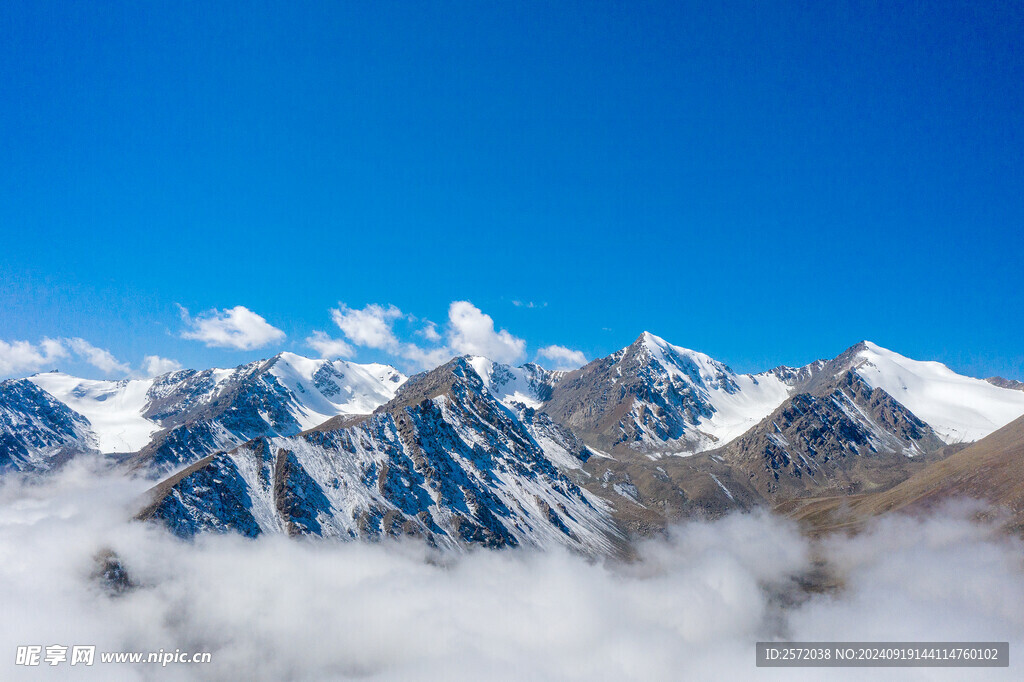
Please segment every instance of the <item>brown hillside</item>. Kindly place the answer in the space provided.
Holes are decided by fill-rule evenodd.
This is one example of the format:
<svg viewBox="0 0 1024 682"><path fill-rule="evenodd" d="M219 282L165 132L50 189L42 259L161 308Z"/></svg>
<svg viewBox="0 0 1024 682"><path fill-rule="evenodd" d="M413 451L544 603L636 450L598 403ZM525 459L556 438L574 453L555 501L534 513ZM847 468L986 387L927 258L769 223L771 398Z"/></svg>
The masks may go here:
<svg viewBox="0 0 1024 682"><path fill-rule="evenodd" d="M886 491L864 495L791 500L777 505L776 510L806 523L817 532L858 527L870 518L898 510L913 512L929 509L946 500L963 497L986 501L1010 514L1008 528L1015 532L1024 532L1024 416L1016 420L963 450L930 465L901 483Z"/></svg>

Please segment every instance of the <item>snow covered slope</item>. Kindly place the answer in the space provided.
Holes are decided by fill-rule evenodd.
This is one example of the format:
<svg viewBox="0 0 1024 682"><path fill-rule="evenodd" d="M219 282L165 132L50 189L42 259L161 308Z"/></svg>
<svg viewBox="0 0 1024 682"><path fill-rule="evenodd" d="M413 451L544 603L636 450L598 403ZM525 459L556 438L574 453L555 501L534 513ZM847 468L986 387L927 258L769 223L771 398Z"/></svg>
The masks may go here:
<svg viewBox="0 0 1024 682"><path fill-rule="evenodd" d="M290 353L282 353L270 359L241 366L225 374L220 370L209 370L187 376L177 385L163 391L159 403L150 407L147 417L161 416L164 429L133 460L133 464L156 475L197 460L212 452L232 448L251 439L267 436L289 436L317 426L336 416L369 413L392 398L407 378L392 367L381 365L360 365L343 361L313 360Z"/></svg>
<svg viewBox="0 0 1024 682"><path fill-rule="evenodd" d="M565 372L547 370L533 363L528 363L520 367L516 367L494 362L482 356L467 356L466 359L491 393L502 403L510 406L517 402L535 409L541 407L543 403L550 395L552 386Z"/></svg>
<svg viewBox="0 0 1024 682"><path fill-rule="evenodd" d="M710 417L699 419L699 430L711 437L715 443L726 443L737 437L759 422L783 402L790 394L792 387L772 372L756 375L736 374L727 366L702 353L669 344L665 340L646 332L643 336L643 347L654 363L661 367L671 380L689 384L706 403L711 411Z"/></svg>
<svg viewBox="0 0 1024 682"><path fill-rule="evenodd" d="M853 369L871 389L881 389L935 431L945 444L976 441L1024 414L1024 391L999 386L987 381L959 375L940 363L912 360L867 341L854 346L833 360L815 362L800 369L781 368L753 375L735 374L730 368L704 354L673 345L645 331L631 346L559 378L543 408L595 447L608 451L625 447L650 454L673 452L686 455L726 445L747 432L789 399L801 393L817 394L823 387Z"/></svg>
<svg viewBox="0 0 1024 682"><path fill-rule="evenodd" d="M588 552L612 552L617 532L606 505L573 483L564 471L580 466L589 453L575 438L529 407L514 411L499 402L465 358L457 358L443 366L413 379L391 402L371 416L337 428L325 428L290 437L262 438L203 460L157 486L143 518L157 518L184 537L207 530L239 532L244 535L282 533L347 539L415 535L439 546L485 545L490 547L563 545Z"/></svg>
<svg viewBox="0 0 1024 682"><path fill-rule="evenodd" d="M63 373L52 372L29 377L30 381L76 412L86 417L96 438L97 448L103 453L123 453L136 452L149 442L153 434L162 428L159 424L142 416L149 402L148 393L153 383L153 379L110 381L80 379Z"/></svg>
<svg viewBox="0 0 1024 682"><path fill-rule="evenodd" d="M870 342L864 342L853 360L853 369L873 388L881 388L925 422L947 443L968 442L979 440L1024 414L1024 392L1000 387L983 380L957 374L941 363L912 360Z"/></svg>
<svg viewBox="0 0 1024 682"><path fill-rule="evenodd" d="M788 398L794 384L779 373L771 372L755 375L741 375L705 354L673 345L645 331L632 345L566 375L554 385L551 397L543 406L556 419L602 450L611 450L623 447L649 453L695 453L719 446L739 436L762 420Z"/></svg>
<svg viewBox="0 0 1024 682"><path fill-rule="evenodd" d="M96 444L87 419L26 379L14 379L0 382L0 469L13 469L27 471L49 469L53 463L82 452L95 451Z"/></svg>
<svg viewBox="0 0 1024 682"><path fill-rule="evenodd" d="M56 372L35 375L26 379L2 383L0 403L6 404L3 441L9 445L0 455L36 469L59 452L63 454L92 450L110 454L150 452L162 467L188 463L214 451L265 435L290 435L318 425L337 415L366 414L392 399L406 377L390 366L310 359L290 353L282 353L270 359L245 364L231 369L181 370L153 378L110 381L83 379Z"/></svg>
<svg viewBox="0 0 1024 682"><path fill-rule="evenodd" d="M296 398L292 413L302 430L312 428L335 416L354 414L368 414L394 397L396 390L407 378L392 367L380 364L359 365L342 360L331 361L307 358L291 353L284 352L278 355L268 371Z"/></svg>

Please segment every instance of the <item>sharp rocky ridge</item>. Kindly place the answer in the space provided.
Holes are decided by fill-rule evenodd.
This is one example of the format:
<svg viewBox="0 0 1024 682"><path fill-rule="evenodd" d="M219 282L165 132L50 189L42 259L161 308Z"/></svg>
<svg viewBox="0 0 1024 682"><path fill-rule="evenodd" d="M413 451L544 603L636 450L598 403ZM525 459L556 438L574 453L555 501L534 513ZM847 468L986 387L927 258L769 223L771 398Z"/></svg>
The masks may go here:
<svg viewBox="0 0 1024 682"><path fill-rule="evenodd" d="M54 372L0 382L0 469L43 473L84 452L107 455L132 472L157 479L138 517L159 521L184 537L207 531L229 531L251 536L269 533L351 539L416 536L438 546L562 545L588 553L619 552L630 535L653 533L678 517L714 515L797 497L868 492L895 486L924 466L986 436L1024 413L1024 393L1010 381L959 376L940 363L915 361L865 341L831 359L743 375L705 354L676 346L646 331L627 347L573 371L550 371L531 363L516 368L479 357L461 357L410 378L385 365L307 359L289 352L231 369L183 370L151 379L94 382Z"/></svg>

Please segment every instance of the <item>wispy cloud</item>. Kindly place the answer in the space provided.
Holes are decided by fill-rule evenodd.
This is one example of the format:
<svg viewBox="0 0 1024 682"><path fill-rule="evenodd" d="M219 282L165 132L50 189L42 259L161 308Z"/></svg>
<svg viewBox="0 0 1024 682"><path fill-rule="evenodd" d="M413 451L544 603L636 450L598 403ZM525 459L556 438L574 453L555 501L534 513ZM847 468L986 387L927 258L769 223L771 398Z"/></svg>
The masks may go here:
<svg viewBox="0 0 1024 682"><path fill-rule="evenodd" d="M81 338L65 339L72 351L87 363L107 374L115 373L127 374L131 372L130 365L118 361L108 350L96 347Z"/></svg>
<svg viewBox="0 0 1024 682"><path fill-rule="evenodd" d="M424 326L416 332L416 333L424 338L429 342L434 343L440 342L442 338L441 334L438 332L436 323L425 319Z"/></svg>
<svg viewBox="0 0 1024 682"><path fill-rule="evenodd" d="M427 340L428 346L401 340L393 327L397 321L415 322L417 318L406 315L395 305L369 304L361 309L351 308L343 303L331 311L331 316L348 342L356 346L382 350L415 369L430 369L459 354L484 355L498 362L510 363L521 359L525 353L526 342L503 329L496 331L493 319L468 301L455 301L450 304L447 323L443 335L434 322L427 321L413 333Z"/></svg>
<svg viewBox="0 0 1024 682"><path fill-rule="evenodd" d="M240 350L252 350L283 340L286 336L284 332L268 323L264 318L243 306L236 306L229 309L208 311L192 318L186 308L179 306L186 330L181 333L182 338L201 341L209 347L219 347Z"/></svg>
<svg viewBox="0 0 1024 682"><path fill-rule="evenodd" d="M540 303L536 303L532 301L527 301L513 300L512 302L514 306L518 307L522 307L530 309L536 308L547 307L547 302Z"/></svg>
<svg viewBox="0 0 1024 682"><path fill-rule="evenodd" d="M311 336L306 338L305 343L317 352L321 358L350 358L355 352L352 346L347 343L342 339L334 338L322 331L314 331Z"/></svg>
<svg viewBox="0 0 1024 682"><path fill-rule="evenodd" d="M180 370L182 367L181 363L175 360L154 355L150 355L144 357L143 364L143 370L148 377L153 377Z"/></svg>
<svg viewBox="0 0 1024 682"><path fill-rule="evenodd" d="M22 373L33 372L50 367L55 361L68 357L68 352L61 341L45 337L38 345L24 340L6 341L0 340L0 376Z"/></svg>
<svg viewBox="0 0 1024 682"><path fill-rule="evenodd" d="M370 304L361 309L350 308L344 304L340 304L339 308L331 310L331 317L348 340L357 345L377 349L393 350L398 346L399 342L393 331L394 321L403 317L402 311L394 305L384 306L377 304Z"/></svg>
<svg viewBox="0 0 1024 682"><path fill-rule="evenodd" d="M449 304L447 321L443 328L432 321L408 315L395 305L372 303L358 310L340 302L339 307L329 312L345 338L333 340L321 332L316 332L306 342L315 349L332 341L345 343L338 348L361 347L383 351L410 370L431 369L457 355L481 355L500 363L511 364L519 362L526 356L527 341L502 328L497 328L493 318L469 301L461 300ZM539 350L537 356L555 364L555 369L572 369L588 362L583 352L552 344ZM420 337L426 344L402 339L405 334ZM400 321L406 329L403 335L395 328ZM537 304L522 304L528 307L538 307ZM416 324L421 325L415 329L407 329Z"/></svg>
<svg viewBox="0 0 1024 682"><path fill-rule="evenodd" d="M45 338L37 344L26 341L0 341L0 376L38 371L42 369L53 369L56 362L60 360L69 360L73 357L94 367L105 374L129 374L132 370L129 364L119 361L109 350L97 347L81 337L56 339Z"/></svg>
<svg viewBox="0 0 1024 682"><path fill-rule="evenodd" d="M538 357L545 358L555 364L550 369L563 370L569 370L579 368L587 363L587 358L583 352L558 345L550 345L542 348L538 352Z"/></svg>

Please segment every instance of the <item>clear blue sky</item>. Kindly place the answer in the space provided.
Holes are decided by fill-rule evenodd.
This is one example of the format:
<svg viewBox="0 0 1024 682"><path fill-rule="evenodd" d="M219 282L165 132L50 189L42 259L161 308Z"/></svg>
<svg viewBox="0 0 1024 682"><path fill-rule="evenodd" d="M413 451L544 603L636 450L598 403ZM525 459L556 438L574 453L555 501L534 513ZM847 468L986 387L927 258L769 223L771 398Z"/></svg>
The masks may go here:
<svg viewBox="0 0 1024 682"><path fill-rule="evenodd" d="M300 3L58 2L7 0L0 13L0 341L81 337L134 367L152 353L195 367L232 365L284 349L312 355L304 340L316 329L341 338L328 310L377 302L444 325L451 301L468 300L527 345L525 360L550 343L598 357L627 344L645 329L748 371L831 356L864 338L919 359L937 359L964 373L1024 378L1024 6L1020 2L818 2ZM183 338L179 303L194 315L243 305L288 335L258 350L221 349ZM384 357L363 347L356 360Z"/></svg>

